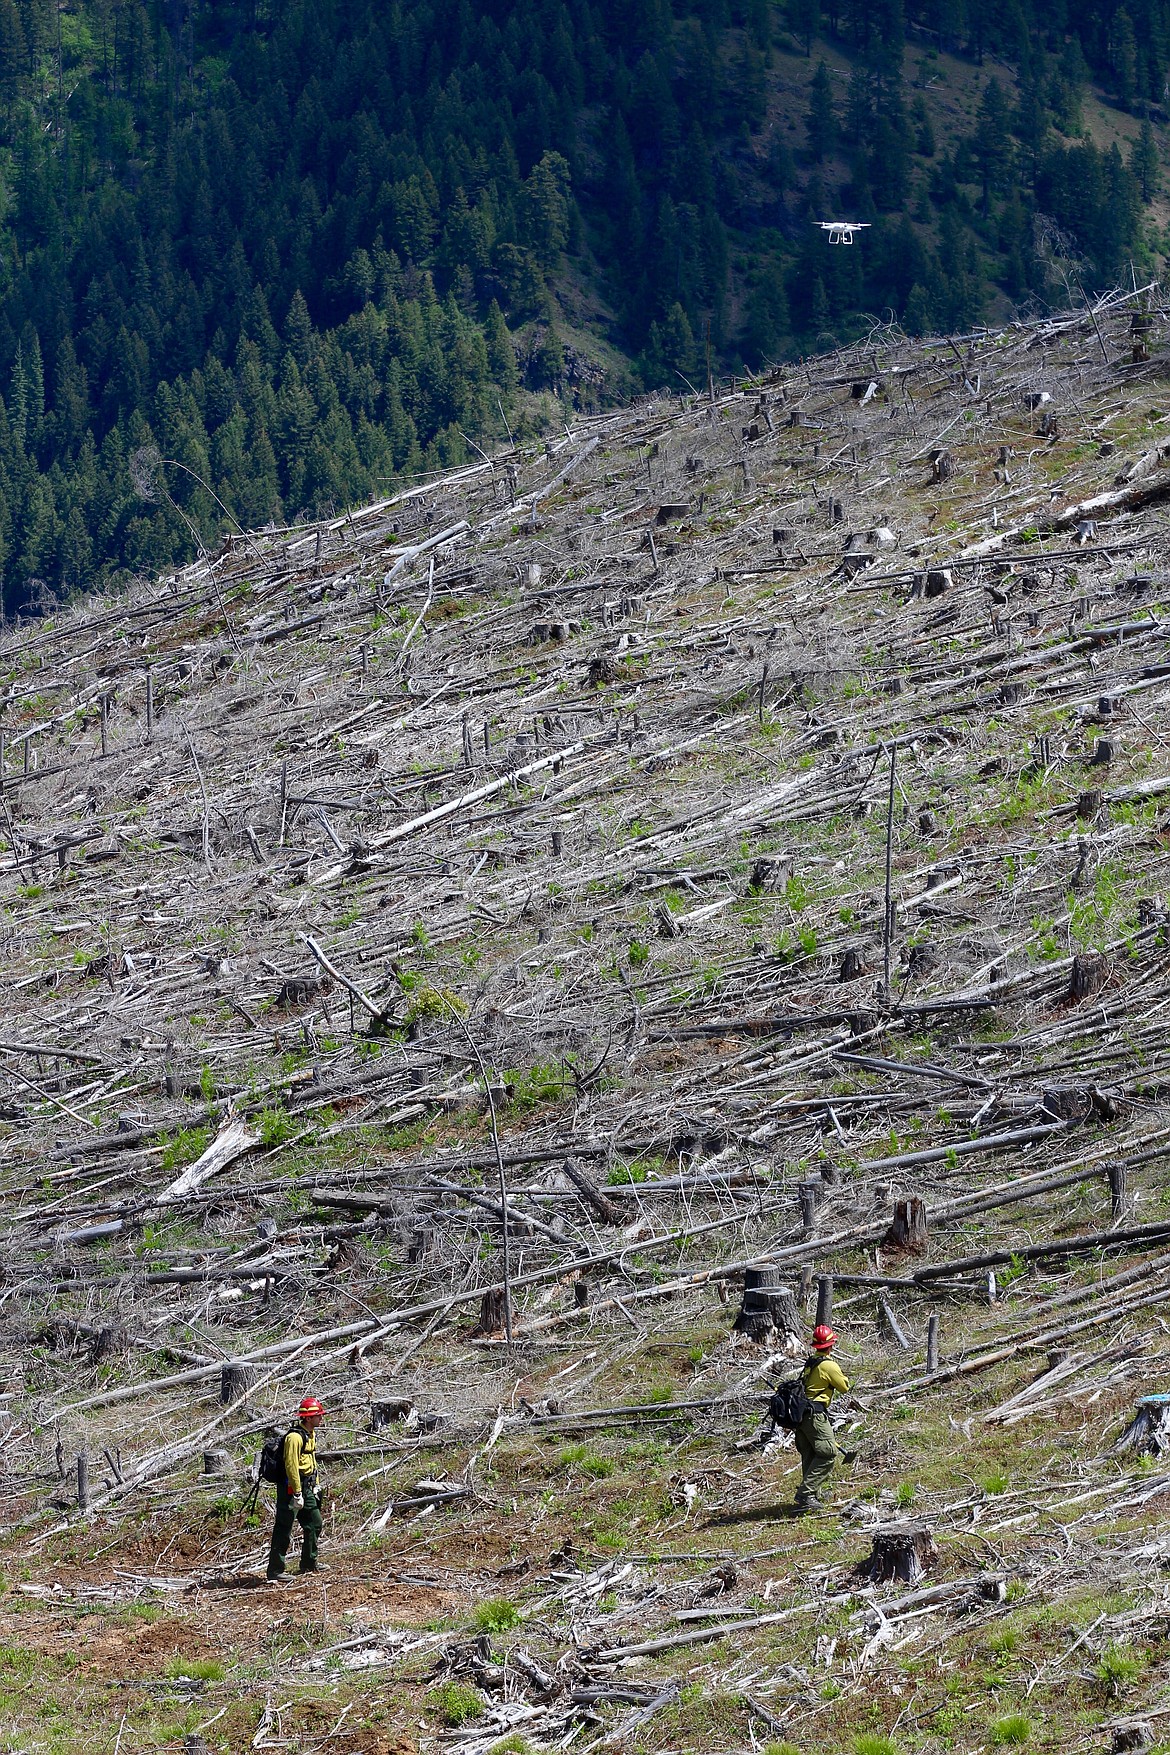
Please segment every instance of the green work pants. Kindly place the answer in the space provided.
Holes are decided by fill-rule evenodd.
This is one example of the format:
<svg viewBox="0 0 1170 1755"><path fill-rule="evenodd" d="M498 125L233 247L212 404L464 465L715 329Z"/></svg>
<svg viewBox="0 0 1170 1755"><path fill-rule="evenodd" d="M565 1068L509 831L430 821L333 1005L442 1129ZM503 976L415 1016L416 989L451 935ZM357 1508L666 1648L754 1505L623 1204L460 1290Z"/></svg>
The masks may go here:
<svg viewBox="0 0 1170 1755"><path fill-rule="evenodd" d="M299 1571L303 1572L316 1571L318 1542L323 1522L316 1487L302 1479L301 1490L304 1503L300 1511L294 1511L285 1481L278 1483L276 1511L267 1567L269 1577L279 1576L285 1571L287 1554L293 1531L294 1519L302 1525L303 1538Z"/></svg>
<svg viewBox="0 0 1170 1755"><path fill-rule="evenodd" d="M796 1447L801 1459L802 1476L796 1497L796 1504L816 1502L828 1487L837 1458L838 1452L827 1410L814 1403L794 1433Z"/></svg>

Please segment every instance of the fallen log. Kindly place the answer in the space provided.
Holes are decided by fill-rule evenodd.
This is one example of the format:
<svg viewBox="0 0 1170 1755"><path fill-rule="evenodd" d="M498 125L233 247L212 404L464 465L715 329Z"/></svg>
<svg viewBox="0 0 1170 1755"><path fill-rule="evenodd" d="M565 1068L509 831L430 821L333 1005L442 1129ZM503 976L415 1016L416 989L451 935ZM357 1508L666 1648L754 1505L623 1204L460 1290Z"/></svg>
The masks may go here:
<svg viewBox="0 0 1170 1755"><path fill-rule="evenodd" d="M571 1158L565 1158L562 1168L564 1174L598 1216L602 1223L609 1224L620 1223L622 1217L609 1199L599 1190L595 1184L574 1162Z"/></svg>
<svg viewBox="0 0 1170 1755"><path fill-rule="evenodd" d="M241 1119L232 1119L195 1162L190 1165L156 1198L159 1205L169 1205L181 1200L200 1187L202 1183L238 1159L260 1142L260 1135L251 1131Z"/></svg>
<svg viewBox="0 0 1170 1755"><path fill-rule="evenodd" d="M1130 1228L1109 1230L1019 1247L1012 1250L992 1251L919 1268L913 1277L919 1284L934 1279L1007 1264L1017 1259L1034 1260L1086 1253L1094 1249L1129 1243L1160 1242L1170 1239L1170 1220Z"/></svg>
<svg viewBox="0 0 1170 1755"><path fill-rule="evenodd" d="M992 553L1018 538L1026 531L1033 530L1042 535L1069 528L1081 522L1091 522L1112 511L1137 511L1170 498L1170 475L1151 482L1123 486L1071 504L1028 525L1021 524L1008 527L961 550L956 558L961 561L975 560Z"/></svg>

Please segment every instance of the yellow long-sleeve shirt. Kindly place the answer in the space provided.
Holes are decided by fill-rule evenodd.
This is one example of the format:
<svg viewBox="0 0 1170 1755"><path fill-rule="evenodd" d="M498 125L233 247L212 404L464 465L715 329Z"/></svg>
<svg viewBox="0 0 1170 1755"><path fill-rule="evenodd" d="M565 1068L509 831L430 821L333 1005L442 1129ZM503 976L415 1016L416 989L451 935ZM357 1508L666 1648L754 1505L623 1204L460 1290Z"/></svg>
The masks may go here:
<svg viewBox="0 0 1170 1755"><path fill-rule="evenodd" d="M311 1485L315 1482L317 1467L315 1452L315 1434L298 1425L294 1425L285 1438L283 1449L283 1459L289 1495L301 1494L303 1476L308 1478Z"/></svg>
<svg viewBox="0 0 1170 1755"><path fill-rule="evenodd" d="M827 1409L831 1403L834 1393L847 1393L851 1385L840 1368L830 1356L815 1355L806 1365L802 1376L806 1394L810 1402Z"/></svg>

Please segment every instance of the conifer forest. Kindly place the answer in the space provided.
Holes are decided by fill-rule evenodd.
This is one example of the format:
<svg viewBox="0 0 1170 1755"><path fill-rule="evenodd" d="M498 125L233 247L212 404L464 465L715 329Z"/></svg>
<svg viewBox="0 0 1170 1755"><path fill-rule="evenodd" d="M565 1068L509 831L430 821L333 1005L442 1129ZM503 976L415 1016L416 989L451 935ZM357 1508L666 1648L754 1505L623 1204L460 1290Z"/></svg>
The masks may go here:
<svg viewBox="0 0 1170 1755"><path fill-rule="evenodd" d="M8 614L186 560L223 530L324 514L499 444L640 390L703 384L707 375L850 342L891 316L912 334L956 329L1147 277L1165 243L1159 197L1170 16L1166 1L1060 0L806 0L406 0L368 1L0 0L0 555ZM809 221L836 212L871 224L863 250L831 250Z"/></svg>

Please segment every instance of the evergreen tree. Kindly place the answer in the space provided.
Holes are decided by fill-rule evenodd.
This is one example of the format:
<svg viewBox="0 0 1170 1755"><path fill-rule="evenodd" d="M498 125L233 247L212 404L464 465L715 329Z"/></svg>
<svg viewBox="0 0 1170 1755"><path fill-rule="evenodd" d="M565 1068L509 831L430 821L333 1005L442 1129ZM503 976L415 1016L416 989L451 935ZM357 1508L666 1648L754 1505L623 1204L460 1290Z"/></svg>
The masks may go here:
<svg viewBox="0 0 1170 1755"><path fill-rule="evenodd" d="M810 325L814 341L818 344L826 339L831 343L834 339L829 331L830 309L823 278L818 274L813 283L810 316Z"/></svg>
<svg viewBox="0 0 1170 1755"><path fill-rule="evenodd" d="M778 359L789 338L790 316L782 264L775 257L763 265L749 298L745 340L745 354L750 364L756 366Z"/></svg>
<svg viewBox="0 0 1170 1755"><path fill-rule="evenodd" d="M920 282L915 281L908 295L902 318L902 325L909 334L918 336L931 333L934 326L933 307L931 298Z"/></svg>
<svg viewBox="0 0 1170 1755"><path fill-rule="evenodd" d="M914 130L914 150L921 156L927 158L933 157L936 149L936 141L931 119L923 99L920 94L915 100L912 111L912 119Z"/></svg>
<svg viewBox="0 0 1170 1755"><path fill-rule="evenodd" d="M1160 160L1156 140L1152 126L1147 118L1142 121L1139 137L1131 145L1129 168L1139 187L1142 201L1149 204L1158 193L1160 186Z"/></svg>
<svg viewBox="0 0 1170 1755"><path fill-rule="evenodd" d="M489 370L494 382L507 398L515 391L518 383L518 372L514 347L498 303L493 298L485 319L484 330Z"/></svg>
<svg viewBox="0 0 1170 1755"><path fill-rule="evenodd" d="M694 334L686 312L676 300L661 323L651 323L649 339L643 362L643 375L648 387L663 386L678 389L678 380L696 372L697 366Z"/></svg>
<svg viewBox="0 0 1170 1755"><path fill-rule="evenodd" d="M555 388L561 383L564 373L564 354L563 345L555 322L550 321L545 328L533 361L536 388Z"/></svg>
<svg viewBox="0 0 1170 1755"><path fill-rule="evenodd" d="M0 0L0 87L7 101L11 100L16 91L20 78L27 68L28 52L22 22L14 0Z"/></svg>
<svg viewBox="0 0 1170 1755"><path fill-rule="evenodd" d="M1123 5L1113 16L1109 40L1109 54L1118 98L1124 107L1132 107L1137 92L1138 63L1137 58L1137 45L1133 20Z"/></svg>
<svg viewBox="0 0 1170 1755"><path fill-rule="evenodd" d="M525 183L526 239L542 269L548 274L556 269L568 239L568 223L570 174L568 162L559 154L550 152L544 154Z"/></svg>
<svg viewBox="0 0 1170 1755"><path fill-rule="evenodd" d="M822 59L818 65L810 87L809 107L805 118L809 151L813 163L819 163L833 152L836 139L837 123L832 101L831 81L826 64Z"/></svg>
<svg viewBox="0 0 1170 1755"><path fill-rule="evenodd" d="M807 57L811 58L812 42L819 32L821 24L821 11L820 0L787 0L787 15L789 26L795 35L804 45L804 51Z"/></svg>
<svg viewBox="0 0 1170 1755"><path fill-rule="evenodd" d="M1007 170L1011 149L1009 126L1010 115L1007 100L998 79L992 78L987 83L980 104L973 146L982 187L982 207L985 214L989 212L991 193L999 188Z"/></svg>

